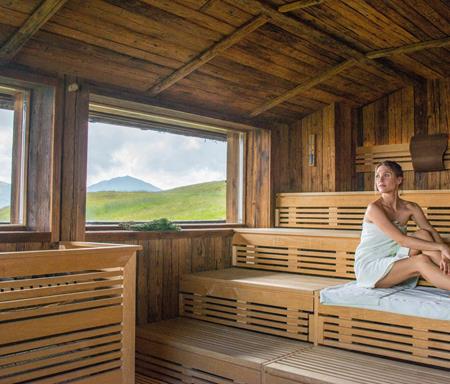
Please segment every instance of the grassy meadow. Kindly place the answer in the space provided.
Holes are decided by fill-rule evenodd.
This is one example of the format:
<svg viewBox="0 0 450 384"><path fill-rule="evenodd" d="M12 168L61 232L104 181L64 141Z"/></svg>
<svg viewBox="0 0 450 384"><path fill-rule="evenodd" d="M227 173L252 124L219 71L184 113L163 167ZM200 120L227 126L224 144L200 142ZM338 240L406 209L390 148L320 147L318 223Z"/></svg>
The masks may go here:
<svg viewBox="0 0 450 384"><path fill-rule="evenodd" d="M128 221L146 221L164 217L173 220L224 220L226 216L226 186L225 181L218 181L192 185L159 192L88 192L87 197L87 222Z"/></svg>
<svg viewBox="0 0 450 384"><path fill-rule="evenodd" d="M217 181L192 185L159 192L88 192L87 197L87 222L94 222L147 221L163 217L173 220L224 220L226 216L226 186L225 181ZM9 207L0 208L0 222L9 222L10 216Z"/></svg>

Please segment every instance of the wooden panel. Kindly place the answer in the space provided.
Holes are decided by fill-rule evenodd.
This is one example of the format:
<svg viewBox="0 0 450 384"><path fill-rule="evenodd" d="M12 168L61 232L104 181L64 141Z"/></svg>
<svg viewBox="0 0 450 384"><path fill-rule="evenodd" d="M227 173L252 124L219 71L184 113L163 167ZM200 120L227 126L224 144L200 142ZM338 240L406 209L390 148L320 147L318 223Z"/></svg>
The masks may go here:
<svg viewBox="0 0 450 384"><path fill-rule="evenodd" d="M64 160L62 164L61 199L61 210L60 215L61 219L60 240L84 240L85 231L86 191L87 155L88 122L89 94L87 85L77 80L77 78L69 76L65 78L64 110L62 156Z"/></svg>
<svg viewBox="0 0 450 384"><path fill-rule="evenodd" d="M361 230L364 214L368 204L379 197L375 192L342 192L340 193L282 193L277 195L276 208L278 221L276 225L280 227L288 227L324 229L338 229ZM406 200L413 201L420 205L431 224L442 234L450 234L450 196L450 190L436 190L434 191L401 191L400 196ZM415 223L411 221L408 225L408 231L417 230Z"/></svg>
<svg viewBox="0 0 450 384"><path fill-rule="evenodd" d="M86 238L90 241L97 241L109 243L118 243L143 246L143 250L137 253L137 323L140 324L178 317L178 301L179 281L182 275L201 271L225 268L231 266L231 243L232 231L197 230L197 231L185 231L174 233L167 233L165 238L163 233L146 233L142 232L130 233L120 231L104 233L88 232ZM133 237L136 233L139 237Z"/></svg>
<svg viewBox="0 0 450 384"><path fill-rule="evenodd" d="M188 319L175 319L145 326L138 328L137 349L137 372L148 377L170 383L243 383L254 384L261 383L261 374L264 365L276 359L305 348L310 348L307 344L232 328Z"/></svg>
<svg viewBox="0 0 450 384"><path fill-rule="evenodd" d="M266 233L254 233L245 230L237 232L233 238L233 266L251 268L298 273L304 275L311 275L352 279L355 277L353 267L355 250L360 240L357 234L352 237L341 237L330 234L328 236L320 231L307 231L289 234L284 234L276 230Z"/></svg>
<svg viewBox="0 0 450 384"><path fill-rule="evenodd" d="M288 127L278 127L272 131L272 168L274 193L295 191L308 192L347 190L352 190L352 135L352 116L350 107L342 103L335 103L327 106L321 110L306 117L297 123ZM316 152L315 156L316 164L312 166L308 165L308 146L310 135L314 135Z"/></svg>
<svg viewBox="0 0 450 384"><path fill-rule="evenodd" d="M441 367L450 368L450 342L449 321L428 319L411 316L398 315L393 313L346 307L319 305L316 329L317 342L315 343L374 354Z"/></svg>
<svg viewBox="0 0 450 384"><path fill-rule="evenodd" d="M414 134L450 133L449 115L450 107L449 90L450 78L431 80L420 82L413 87L406 87L362 108L362 117L359 128L362 132L363 140L358 145L366 147L374 146L383 153L377 153L373 160L374 162L391 156L391 145L394 150L398 149L400 156L408 157L406 152L411 138ZM398 159L401 164L405 164L405 175L403 185L403 189L443 189L448 187L450 180L450 169L438 172L415 173L410 165L395 154L394 159ZM360 171L364 171L364 190L373 190L373 170L365 167ZM448 153L446 163L449 168L450 160ZM384 153L385 149L389 149L388 153ZM397 149L394 145L399 145Z"/></svg>
<svg viewBox="0 0 450 384"><path fill-rule="evenodd" d="M245 197L245 223L251 227L270 227L273 222L273 215L271 189L272 190L270 169L271 165L271 135L269 130L255 130L247 135L246 142Z"/></svg>
<svg viewBox="0 0 450 384"><path fill-rule="evenodd" d="M0 320L2 331L0 338L1 365L0 370L0 383L17 383L26 382L61 383L71 379L86 383L87 377L98 377L99 382L120 383L134 383L134 322L135 252L139 247L113 246L103 246L90 243L62 243L60 249L44 251L1 253L0 260L3 267L0 271Z"/></svg>
<svg viewBox="0 0 450 384"><path fill-rule="evenodd" d="M427 382L438 384L448 383L448 373L442 370L420 367L414 365L367 356L323 347L317 347L300 351L269 364L264 369L265 384L283 384L306 383L329 384L343 383L362 384L420 384Z"/></svg>

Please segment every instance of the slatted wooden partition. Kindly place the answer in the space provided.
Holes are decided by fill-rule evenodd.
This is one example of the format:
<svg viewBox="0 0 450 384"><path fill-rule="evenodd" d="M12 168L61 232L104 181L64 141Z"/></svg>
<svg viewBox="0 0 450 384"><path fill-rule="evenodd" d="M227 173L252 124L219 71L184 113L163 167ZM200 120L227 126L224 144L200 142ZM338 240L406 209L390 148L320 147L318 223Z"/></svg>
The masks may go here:
<svg viewBox="0 0 450 384"><path fill-rule="evenodd" d="M382 161L389 160L395 161L401 165L404 171L412 171L413 169L412 160L409 148L409 143L404 143L402 144L391 144L371 146L367 146L357 147L356 152L356 172L373 172L377 164ZM448 148L444 155L444 165L445 169L450 169L450 141L448 147Z"/></svg>
<svg viewBox="0 0 450 384"><path fill-rule="evenodd" d="M0 383L64 383L69 381L74 383L119 384L125 383L134 384L135 252L141 247L86 243L63 243L59 249L23 252L0 253Z"/></svg>
<svg viewBox="0 0 450 384"><path fill-rule="evenodd" d="M318 313L315 331L316 344L331 346L374 354L443 367L450 368L450 332L449 321L441 320L436 320L357 308L323 305L319 305L317 300L317 309Z"/></svg>
<svg viewBox="0 0 450 384"><path fill-rule="evenodd" d="M359 236L354 233L342 231L336 237L335 232L328 230L288 230L279 228L273 229L237 229L233 239L233 265L239 267L299 273L305 275L312 275L353 279L355 276L353 267L355 250L359 242Z"/></svg>
<svg viewBox="0 0 450 384"><path fill-rule="evenodd" d="M322 193L283 193L277 194L276 203L276 227L283 227L317 229L361 230L363 216L368 204L380 196L374 192L326 192ZM415 202L421 206L430 222L439 233L450 234L450 190L431 190L429 191L402 191L400 194L403 199ZM412 223L408 227L408 231L416 228Z"/></svg>

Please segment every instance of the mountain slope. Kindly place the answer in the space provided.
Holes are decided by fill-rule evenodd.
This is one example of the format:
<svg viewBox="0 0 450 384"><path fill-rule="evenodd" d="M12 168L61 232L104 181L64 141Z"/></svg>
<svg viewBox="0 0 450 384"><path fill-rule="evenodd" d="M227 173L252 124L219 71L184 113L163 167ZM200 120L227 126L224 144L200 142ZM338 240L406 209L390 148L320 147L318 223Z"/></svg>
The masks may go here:
<svg viewBox="0 0 450 384"><path fill-rule="evenodd" d="M124 176L122 177L117 177L109 180L105 180L92 185L88 187L88 192L114 191L117 192L158 192L162 190L151 184L130 176Z"/></svg>
<svg viewBox="0 0 450 384"><path fill-rule="evenodd" d="M147 221L163 217L173 220L224 220L226 216L226 181L211 182L191 185L157 193L139 192L100 192L87 194L87 221L93 222L110 221Z"/></svg>

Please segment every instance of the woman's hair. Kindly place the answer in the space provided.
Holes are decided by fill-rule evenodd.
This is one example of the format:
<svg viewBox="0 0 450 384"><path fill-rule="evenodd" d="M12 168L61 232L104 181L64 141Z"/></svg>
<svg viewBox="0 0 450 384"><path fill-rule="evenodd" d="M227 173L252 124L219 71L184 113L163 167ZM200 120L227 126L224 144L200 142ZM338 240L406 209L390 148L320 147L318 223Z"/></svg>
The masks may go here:
<svg viewBox="0 0 450 384"><path fill-rule="evenodd" d="M376 165L375 171L375 173L380 166L385 166L391 169L397 178L398 177L403 177L403 172L402 168L397 162L389 160L386 160L381 162Z"/></svg>
<svg viewBox="0 0 450 384"><path fill-rule="evenodd" d="M385 166L392 170L396 177L402 177L403 179L403 172L402 168L397 162L389 160L385 160L385 161L380 162L376 165L375 169L375 173L380 166ZM378 189L377 187L375 179L374 181L374 191L378 193ZM400 187L401 189L401 184Z"/></svg>

